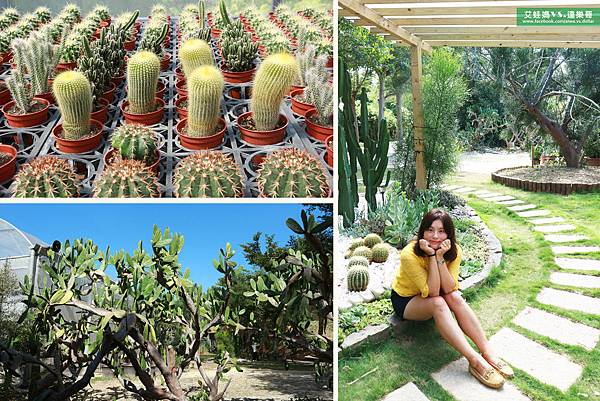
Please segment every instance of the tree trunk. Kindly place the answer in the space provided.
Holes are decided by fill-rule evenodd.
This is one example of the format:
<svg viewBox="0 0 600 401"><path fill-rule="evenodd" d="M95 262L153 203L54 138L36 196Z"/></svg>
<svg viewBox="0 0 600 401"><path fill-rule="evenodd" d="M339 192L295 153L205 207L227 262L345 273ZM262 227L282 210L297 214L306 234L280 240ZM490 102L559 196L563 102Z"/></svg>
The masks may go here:
<svg viewBox="0 0 600 401"><path fill-rule="evenodd" d="M379 112L378 121L384 120L385 92L384 94L385 87L385 78L384 74L378 74L379 78Z"/></svg>
<svg viewBox="0 0 600 401"><path fill-rule="evenodd" d="M395 92L396 100L396 112L397 134L397 138L398 142L402 142L404 140L403 136L403 132L402 107L402 87L398 87Z"/></svg>

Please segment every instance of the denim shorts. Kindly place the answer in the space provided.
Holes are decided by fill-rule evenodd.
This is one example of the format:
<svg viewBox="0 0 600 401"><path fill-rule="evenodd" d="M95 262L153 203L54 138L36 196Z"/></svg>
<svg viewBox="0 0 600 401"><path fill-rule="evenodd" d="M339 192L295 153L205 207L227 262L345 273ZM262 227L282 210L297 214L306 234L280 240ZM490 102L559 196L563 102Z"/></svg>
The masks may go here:
<svg viewBox="0 0 600 401"><path fill-rule="evenodd" d="M406 307L408 303L411 299L417 295L406 297L401 296L397 294L393 289L391 295L391 300L393 308L397 317L401 320L405 320L403 316Z"/></svg>

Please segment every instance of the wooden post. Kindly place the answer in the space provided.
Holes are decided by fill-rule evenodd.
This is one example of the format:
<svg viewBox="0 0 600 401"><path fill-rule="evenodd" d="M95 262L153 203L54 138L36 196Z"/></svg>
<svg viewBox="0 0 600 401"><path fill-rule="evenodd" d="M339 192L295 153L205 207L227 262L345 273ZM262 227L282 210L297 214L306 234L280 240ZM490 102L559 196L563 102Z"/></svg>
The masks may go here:
<svg viewBox="0 0 600 401"><path fill-rule="evenodd" d="M424 123L422 103L422 50L420 46L411 46L411 74L412 90L413 112L414 146L416 165L416 187L419 189L426 189L425 179L424 150Z"/></svg>

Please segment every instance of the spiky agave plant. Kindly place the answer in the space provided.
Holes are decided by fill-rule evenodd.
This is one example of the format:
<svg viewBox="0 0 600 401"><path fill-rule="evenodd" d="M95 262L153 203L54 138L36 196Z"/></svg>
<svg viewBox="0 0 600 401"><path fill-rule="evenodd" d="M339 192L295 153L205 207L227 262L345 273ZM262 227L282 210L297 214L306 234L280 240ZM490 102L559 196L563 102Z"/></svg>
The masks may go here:
<svg viewBox="0 0 600 401"><path fill-rule="evenodd" d="M230 157L221 152L209 151L195 153L187 157L180 161L176 169L173 180L176 197L212 198L231 197L241 197L243 194L243 183L240 171L234 160Z"/></svg>
<svg viewBox="0 0 600 401"><path fill-rule="evenodd" d="M59 198L76 197L79 193L80 180L69 161L58 157L49 155L39 157L21 166L10 188L13 197L20 198Z"/></svg>

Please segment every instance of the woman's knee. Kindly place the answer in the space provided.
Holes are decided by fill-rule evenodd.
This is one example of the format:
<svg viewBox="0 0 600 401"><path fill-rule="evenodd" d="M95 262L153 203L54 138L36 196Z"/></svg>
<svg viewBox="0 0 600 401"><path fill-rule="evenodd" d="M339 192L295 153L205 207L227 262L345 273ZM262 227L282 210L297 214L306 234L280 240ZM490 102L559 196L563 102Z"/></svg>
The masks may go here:
<svg viewBox="0 0 600 401"><path fill-rule="evenodd" d="M447 303L443 297L441 296L435 296L430 298L431 311L433 315L444 313L446 313L449 311L449 307Z"/></svg>
<svg viewBox="0 0 600 401"><path fill-rule="evenodd" d="M464 304L465 302L461 295L459 291L453 291L451 292L442 296L445 301L447 304L451 309L460 306Z"/></svg>

